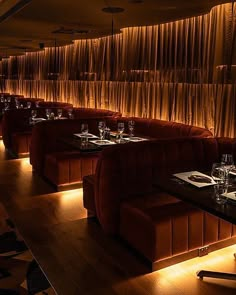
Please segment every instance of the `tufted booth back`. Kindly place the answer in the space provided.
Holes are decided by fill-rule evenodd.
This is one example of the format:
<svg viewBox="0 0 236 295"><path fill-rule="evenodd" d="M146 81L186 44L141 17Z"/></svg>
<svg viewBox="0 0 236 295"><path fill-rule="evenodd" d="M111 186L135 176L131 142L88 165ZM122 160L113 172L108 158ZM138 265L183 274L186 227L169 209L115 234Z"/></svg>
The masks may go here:
<svg viewBox="0 0 236 295"><path fill-rule="evenodd" d="M213 137L212 133L208 130L204 128L199 127L171 121L160 120L156 119L149 119L133 117L120 117L116 118L112 118L108 120L107 125L113 130L117 130L117 122L125 122L125 132L129 133L128 132L128 121L132 120L135 121L135 132L134 130L135 135L140 136L144 135L155 138L159 138L182 137L190 136L207 137Z"/></svg>
<svg viewBox="0 0 236 295"><path fill-rule="evenodd" d="M46 121L35 125L32 131L31 143L30 152L30 162L35 170L41 174L43 172L44 162L46 154L54 152L61 152L73 149L67 145L62 143L59 139L64 136L71 136L75 133L81 133L81 124L85 122L88 123L89 131L91 133L98 135L98 122L102 119L106 121L108 117L105 116L105 112L103 116L99 113L97 118L97 111L98 110L94 109L94 115L90 117L81 116L81 119L61 120ZM113 115L109 110L106 114Z"/></svg>
<svg viewBox="0 0 236 295"><path fill-rule="evenodd" d="M2 136L4 144L6 148L11 148L12 144L11 139L13 134L17 132L31 132L31 128L32 128L29 124L29 119L31 116L31 112L32 108L24 108L16 109L14 109L16 108L5 111L5 112L2 119ZM61 103L55 104L53 107L54 102L50 108L52 112L57 113L57 109L67 107L72 105L69 104L65 104ZM46 118L45 109L47 108L42 107L38 107L40 108L33 108L37 110L37 117L41 117ZM26 99L25 103L28 101ZM43 103L45 102L41 102L41 104Z"/></svg>
<svg viewBox="0 0 236 295"><path fill-rule="evenodd" d="M153 191L153 185L158 178L178 172L196 170L209 171L213 162L218 161L219 155L217 141L213 138L195 138L187 137L189 138L165 139L115 146L103 150L97 164L95 176L95 200L97 216L104 230L108 233L117 233L119 226L120 203L126 199L135 198L139 195L143 197Z"/></svg>
<svg viewBox="0 0 236 295"><path fill-rule="evenodd" d="M74 118L77 119L87 118L94 117L95 114L97 119L98 118L100 117L103 118L104 116L107 117L115 117L113 118L120 117L121 115L121 113L105 109L84 108L78 108L74 107L73 110Z"/></svg>

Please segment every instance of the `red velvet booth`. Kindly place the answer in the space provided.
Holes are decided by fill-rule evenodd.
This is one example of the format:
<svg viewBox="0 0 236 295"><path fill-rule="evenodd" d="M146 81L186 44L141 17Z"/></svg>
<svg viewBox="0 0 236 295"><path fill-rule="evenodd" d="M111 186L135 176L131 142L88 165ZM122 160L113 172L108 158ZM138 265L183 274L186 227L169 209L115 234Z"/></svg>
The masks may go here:
<svg viewBox="0 0 236 295"><path fill-rule="evenodd" d="M18 108L20 109L13 108L5 111L2 119L2 134L3 142L6 148L16 156L29 153L29 146L31 138L32 127L29 123L32 108ZM70 104L57 102L53 102L49 104L51 110L56 113L58 108L65 109L74 107ZM42 101L40 101L41 107L37 108L37 116L46 118L45 110L48 105L48 101L46 104ZM26 102L29 100L25 100L25 104ZM30 101L33 102L33 100Z"/></svg>
<svg viewBox="0 0 236 295"><path fill-rule="evenodd" d="M157 179L179 172L196 170L201 171L210 171L213 162L218 162L220 157L218 140L214 138L181 138L177 139L166 139L142 142L110 147L102 151L97 163L95 174L90 176L85 176L83 180L83 191L84 205L90 215L96 216L106 234L118 235L147 259L155 270L198 255L198 249L208 244L210 251L235 242L236 227L229 223L180 201L174 196L162 191L155 186Z"/></svg>
<svg viewBox="0 0 236 295"><path fill-rule="evenodd" d="M78 150L74 150L68 146L63 145L59 142L58 138L68 135L72 135L80 132L81 123L85 121L89 124L89 132L96 134L98 134L98 122L101 118L101 111L97 111L98 117L96 118L92 118L88 117L83 119L81 115L81 121L71 120L65 120L62 122L42 122L45 124L38 124L33 129L30 156L30 161L34 170L45 177L59 189L68 185L76 183L81 183L83 175L89 175L88 171L95 171L96 163L99 153L93 154L89 154L84 162L84 153L81 154ZM211 132L205 129L177 123L158 120L140 119L135 117L136 123L136 133L157 138L162 137L181 136L185 135L212 136ZM122 121L128 121L128 118L120 118L118 113L109 111L108 113L104 113L103 116L106 124L114 130L117 130L117 122ZM90 110L85 109L86 117Z"/></svg>

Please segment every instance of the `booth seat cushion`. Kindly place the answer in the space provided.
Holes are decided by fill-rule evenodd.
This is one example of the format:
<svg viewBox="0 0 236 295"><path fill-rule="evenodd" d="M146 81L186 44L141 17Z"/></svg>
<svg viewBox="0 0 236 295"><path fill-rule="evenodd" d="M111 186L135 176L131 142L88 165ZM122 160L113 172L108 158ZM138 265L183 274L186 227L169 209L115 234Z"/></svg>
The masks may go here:
<svg viewBox="0 0 236 295"><path fill-rule="evenodd" d="M29 150L31 138L31 131L26 131L24 132L16 132L12 134L12 146L11 151L16 155L25 154L29 153Z"/></svg>
<svg viewBox="0 0 236 295"><path fill-rule="evenodd" d="M162 194L154 197L152 196L143 198L139 198L135 200L130 200L122 202L120 210L120 235L130 244L152 262L170 257L201 247L203 244L203 237L202 233L203 223L203 214L201 210L197 209L166 194Z"/></svg>
<svg viewBox="0 0 236 295"><path fill-rule="evenodd" d="M82 182L83 176L88 175L94 173L98 157L98 154L94 153L95 154L82 154L78 151L66 151L64 152L58 152L47 154L46 157L44 172L44 176L51 182L57 186L63 185L74 184L72 183Z"/></svg>
<svg viewBox="0 0 236 295"><path fill-rule="evenodd" d="M201 247L213 244L230 238L235 235L235 227L230 223L181 201L179 201L170 195L163 193L159 193L155 196L152 195L145 198L139 198L125 201L121 203L120 212L120 235L133 247L140 252L150 261L155 262L197 249Z"/></svg>

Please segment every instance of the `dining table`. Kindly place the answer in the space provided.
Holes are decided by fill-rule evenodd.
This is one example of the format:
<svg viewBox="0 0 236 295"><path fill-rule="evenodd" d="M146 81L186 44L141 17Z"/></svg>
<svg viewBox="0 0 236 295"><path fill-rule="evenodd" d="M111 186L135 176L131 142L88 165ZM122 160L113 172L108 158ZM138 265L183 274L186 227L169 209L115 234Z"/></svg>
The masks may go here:
<svg viewBox="0 0 236 295"><path fill-rule="evenodd" d="M186 181L180 178L175 175L171 175L164 177L160 178L156 181L155 186L162 190L174 195L179 199L192 205L213 215L229 222L236 225L236 181L235 177L232 177L226 196L222 196L223 202L219 202L216 197L215 186L214 181L212 184L202 185L194 185L193 181ZM202 279L205 277L210 277L224 279L236 280L236 273L217 272L213 271L204 270L200 270L197 272L197 276ZM226 198L227 194L235 196L235 201L234 198ZM236 254L234 254L234 258L236 259ZM210 174L206 172L206 176Z"/></svg>

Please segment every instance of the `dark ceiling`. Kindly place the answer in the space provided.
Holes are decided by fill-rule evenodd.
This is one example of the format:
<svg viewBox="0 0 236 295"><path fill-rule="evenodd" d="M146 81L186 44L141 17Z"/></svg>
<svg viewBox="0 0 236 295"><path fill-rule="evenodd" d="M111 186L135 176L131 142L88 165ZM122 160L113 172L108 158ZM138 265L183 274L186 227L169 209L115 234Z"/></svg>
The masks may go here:
<svg viewBox="0 0 236 295"><path fill-rule="evenodd" d="M113 16L114 32L118 32L122 28L132 26L137 26L158 24L193 16L200 15L209 12L212 7L220 4L230 2L230 0L127 0L0 0L0 57L26 53L24 52L39 50L40 43L46 47L54 45L55 41L57 45L70 44L73 40L80 39L101 37L111 34L112 18ZM124 9L117 14L114 7ZM109 8L107 13L102 10L105 8Z"/></svg>

